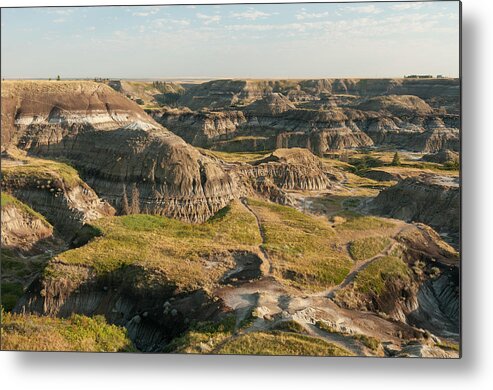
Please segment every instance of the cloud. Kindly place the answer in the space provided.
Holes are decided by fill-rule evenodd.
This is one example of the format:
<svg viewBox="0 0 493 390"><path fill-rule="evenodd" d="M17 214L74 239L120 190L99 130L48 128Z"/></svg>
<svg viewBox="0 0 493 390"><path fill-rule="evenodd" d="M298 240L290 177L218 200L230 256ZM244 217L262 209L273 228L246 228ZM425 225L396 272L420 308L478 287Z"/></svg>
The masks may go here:
<svg viewBox="0 0 493 390"><path fill-rule="evenodd" d="M66 22L66 18L58 18L51 21L54 23L59 24L64 23Z"/></svg>
<svg viewBox="0 0 493 390"><path fill-rule="evenodd" d="M85 29L88 31L95 31L96 29L96 27L94 26L90 26Z"/></svg>
<svg viewBox="0 0 493 390"><path fill-rule="evenodd" d="M208 15L200 13L197 13L196 15L198 19L201 19L205 25L208 25L212 23L217 23L221 20L221 16L219 15Z"/></svg>
<svg viewBox="0 0 493 390"><path fill-rule="evenodd" d="M52 14L60 15L65 16L67 16L71 14L75 10L71 9L56 9L52 10L48 10L47 13Z"/></svg>
<svg viewBox="0 0 493 390"><path fill-rule="evenodd" d="M162 18L158 19L155 19L150 22L150 26L153 28L158 29L169 28L173 28L177 26L186 26L190 25L190 21L186 19L171 19Z"/></svg>
<svg viewBox="0 0 493 390"><path fill-rule="evenodd" d="M270 16L271 14L256 10L252 8L249 8L248 10L241 12L239 12L231 13L231 16L238 19L257 20L255 19L264 18Z"/></svg>
<svg viewBox="0 0 493 390"><path fill-rule="evenodd" d="M373 5L360 6L346 7L344 10L351 12L353 12L363 14L377 14L382 12L383 11L376 6L372 4Z"/></svg>
<svg viewBox="0 0 493 390"><path fill-rule="evenodd" d="M295 16L297 20L314 19L321 18L329 16L329 12L311 13L306 12L305 9L301 9L303 10L299 13L295 15Z"/></svg>
<svg viewBox="0 0 493 390"><path fill-rule="evenodd" d="M158 7L144 7L144 10L139 12L135 12L131 14L134 16L141 17L145 17L150 16L156 14L160 11L160 8Z"/></svg>
<svg viewBox="0 0 493 390"><path fill-rule="evenodd" d="M392 6L391 9L396 10L402 10L417 9L421 8L423 4L418 2L413 2L411 3L407 3L397 4Z"/></svg>

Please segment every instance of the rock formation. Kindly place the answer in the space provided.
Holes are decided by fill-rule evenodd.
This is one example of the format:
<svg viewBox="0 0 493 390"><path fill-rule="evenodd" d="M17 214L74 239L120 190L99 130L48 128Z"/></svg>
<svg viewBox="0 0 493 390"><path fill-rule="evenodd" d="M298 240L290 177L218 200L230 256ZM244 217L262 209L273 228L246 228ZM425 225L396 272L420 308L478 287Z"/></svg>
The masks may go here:
<svg viewBox="0 0 493 390"><path fill-rule="evenodd" d="M11 193L42 215L53 225L61 236L68 240L86 223L102 217L115 215L115 211L109 204L101 200L93 190L84 182L80 178L74 169L62 163L58 163L45 160L26 157L19 160L9 160L5 159L2 168L2 189Z"/></svg>
<svg viewBox="0 0 493 390"><path fill-rule="evenodd" d="M183 108L172 110L164 108L150 112L157 121L193 145L227 151L257 151L291 147L304 147L320 155L332 150L373 146L388 145L418 152L433 153L443 149L459 150L458 90L459 86L458 80L444 79L414 79L342 80L267 80L263 81L245 80L217 80L190 87L176 104ZM446 110L438 102L447 101L453 108Z"/></svg>
<svg viewBox="0 0 493 390"><path fill-rule="evenodd" d="M2 249L7 249L24 253L42 253L46 250L54 246L57 242L53 235L54 233L53 227L39 214L13 197L5 193L2 193L1 222L1 243Z"/></svg>
<svg viewBox="0 0 493 390"><path fill-rule="evenodd" d="M1 146L14 145L32 154L53 158L65 158L72 162L79 170L83 179L104 199L110 202L120 212L125 191L136 186L140 211L161 214L195 222L204 221L225 205L233 198L234 184L220 166L194 149L146 115L137 105L104 84L75 81L71 82L2 82L2 110L5 120L5 136L6 144Z"/></svg>
<svg viewBox="0 0 493 390"><path fill-rule="evenodd" d="M459 155L458 153L448 149L443 149L436 153L434 153L428 154L422 157L423 162L424 161L433 162L442 164L453 163L459 163Z"/></svg>
<svg viewBox="0 0 493 390"><path fill-rule="evenodd" d="M257 179L262 178L267 178L279 188L285 190L323 190L331 187L331 182L328 176L324 171L321 163L319 159L306 149L298 148L290 149L278 149L263 159L255 162L251 165L244 165L238 168L239 174Z"/></svg>
<svg viewBox="0 0 493 390"><path fill-rule="evenodd" d="M424 174L417 177L410 177L383 191L373 200L370 206L373 211L380 214L408 221L416 221L425 223L437 229L440 233L449 234L452 241L457 245L460 228L460 196L459 179L453 177Z"/></svg>

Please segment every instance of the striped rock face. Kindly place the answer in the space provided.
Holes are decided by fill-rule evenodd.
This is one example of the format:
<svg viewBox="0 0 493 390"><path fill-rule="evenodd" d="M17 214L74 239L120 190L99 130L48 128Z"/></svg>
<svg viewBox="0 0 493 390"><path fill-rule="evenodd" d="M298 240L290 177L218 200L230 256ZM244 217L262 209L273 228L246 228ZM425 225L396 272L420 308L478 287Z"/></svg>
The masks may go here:
<svg viewBox="0 0 493 390"><path fill-rule="evenodd" d="M234 183L218 164L199 152L156 122L137 105L109 87L95 82L73 81L64 82L28 81L2 82L2 150L14 147L27 151L31 155L69 160L79 171L83 179L104 199L121 212L127 197L133 205L131 212L145 212L169 216L192 222L200 222L206 220L233 198Z"/></svg>

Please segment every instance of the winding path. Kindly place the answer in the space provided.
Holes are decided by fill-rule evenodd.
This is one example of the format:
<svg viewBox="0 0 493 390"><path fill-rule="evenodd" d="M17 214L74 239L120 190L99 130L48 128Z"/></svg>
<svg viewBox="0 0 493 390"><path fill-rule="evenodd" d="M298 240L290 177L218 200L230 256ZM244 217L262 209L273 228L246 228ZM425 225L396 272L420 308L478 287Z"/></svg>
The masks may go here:
<svg viewBox="0 0 493 390"><path fill-rule="evenodd" d="M260 235L263 242L258 246L260 254L259 256L264 264L268 264L269 268L268 269L268 273L270 276L273 272L273 265L267 252L264 248L266 241L265 234L263 230L259 216L255 212L249 205L246 198L241 198L241 202L254 217L255 217Z"/></svg>
<svg viewBox="0 0 493 390"><path fill-rule="evenodd" d="M368 259L358 262L354 264L350 271L343 281L337 285L330 288L321 293L330 299L334 298L336 292L342 289L348 285L354 280L358 273L365 269L367 267L373 262L379 258L387 256L393 251L397 242L393 240L390 244L380 252L374 256Z"/></svg>

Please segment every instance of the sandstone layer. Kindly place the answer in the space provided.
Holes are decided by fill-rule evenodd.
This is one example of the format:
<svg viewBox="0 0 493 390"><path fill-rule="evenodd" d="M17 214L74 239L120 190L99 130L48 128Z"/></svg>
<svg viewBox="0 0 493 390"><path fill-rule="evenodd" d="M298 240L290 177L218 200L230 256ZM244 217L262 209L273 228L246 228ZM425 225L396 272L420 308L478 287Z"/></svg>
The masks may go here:
<svg viewBox="0 0 493 390"><path fill-rule="evenodd" d="M150 112L157 121L193 145L227 151L257 151L291 147L305 147L319 155L334 150L374 146L391 146L417 152L434 153L444 149L459 150L459 82L454 79L432 79L428 80L398 79L363 80L350 79L340 80L217 80L190 87L176 104L182 108L172 110L164 108ZM452 106L441 104L444 99Z"/></svg>
<svg viewBox="0 0 493 390"><path fill-rule="evenodd" d="M458 244L458 237L460 230L460 194L459 179L453 177L424 174L417 177L411 177L403 180L394 186L382 191L372 202L370 206L373 211L380 214L408 221L416 221L425 223L437 229L440 233L449 234L453 243Z"/></svg>
<svg viewBox="0 0 493 390"><path fill-rule="evenodd" d="M225 205L233 198L234 185L231 179L220 166L188 145L181 139L155 122L136 104L104 84L89 82L2 82L2 105L3 147L16 146L33 155L67 159L76 166L84 180L104 199L109 201L120 213L124 207L125 199L134 204L133 212L140 211L161 214L195 222L204 221Z"/></svg>

